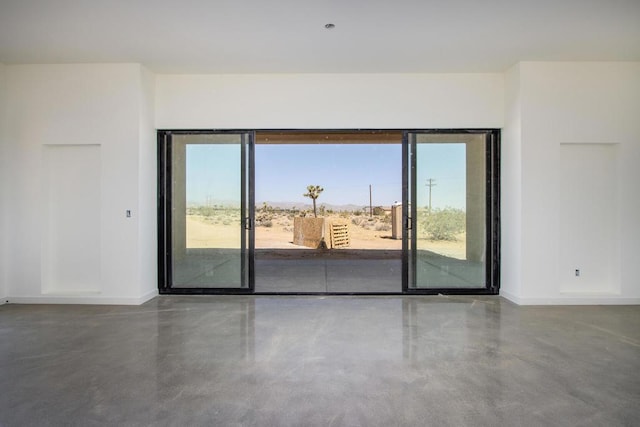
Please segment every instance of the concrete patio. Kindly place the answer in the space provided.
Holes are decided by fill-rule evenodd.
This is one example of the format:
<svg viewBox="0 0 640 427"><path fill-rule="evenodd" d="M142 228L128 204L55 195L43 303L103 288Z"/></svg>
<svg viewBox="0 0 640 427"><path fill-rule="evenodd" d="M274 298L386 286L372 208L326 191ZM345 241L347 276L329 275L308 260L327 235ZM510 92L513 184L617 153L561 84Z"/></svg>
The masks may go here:
<svg viewBox="0 0 640 427"><path fill-rule="evenodd" d="M259 293L402 293L402 252L390 250L303 250L269 249L256 251L255 270L255 291ZM219 288L229 284L235 288L239 282L240 268L239 250L194 250L181 261L175 263L174 277L178 284L176 288L184 287ZM418 251L416 258L416 272L418 288L482 288L484 276L484 265L443 256L427 251Z"/></svg>

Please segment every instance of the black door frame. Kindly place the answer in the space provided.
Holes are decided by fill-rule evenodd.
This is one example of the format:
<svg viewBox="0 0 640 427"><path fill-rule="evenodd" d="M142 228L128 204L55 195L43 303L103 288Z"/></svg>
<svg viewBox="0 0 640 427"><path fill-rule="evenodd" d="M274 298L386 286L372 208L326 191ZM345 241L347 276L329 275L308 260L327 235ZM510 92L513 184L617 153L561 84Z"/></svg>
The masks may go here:
<svg viewBox="0 0 640 427"><path fill-rule="evenodd" d="M158 216L158 289L160 294L254 294L255 238L254 222L255 212L254 170L255 156L254 151L255 131L251 130L157 130L158 186L157 208ZM212 134L223 135L240 135L241 139L241 208L241 228L246 234L241 241L241 276L246 282L246 286L222 288L190 288L184 287L176 288L172 286L172 249L171 235L172 213L171 187L172 183L172 135L210 135Z"/></svg>
<svg viewBox="0 0 640 427"><path fill-rule="evenodd" d="M277 292L273 293L255 292L254 268L255 254L254 245L255 239L254 220L255 216L254 153L255 136L257 132L393 132L399 129L295 129L179 130L157 130L158 184L158 287L160 294L242 294L265 295L429 295L439 294L460 295L498 295L500 286L500 129L402 129L402 173L403 225L401 290L396 293L359 293ZM414 288L410 286L410 272L408 231L413 226L408 204L410 171L415 169L415 159L410 159L410 135L425 134L449 133L486 134L486 224L487 258L485 264L486 287L478 288ZM248 156L242 153L243 168L248 167L242 176L248 180L248 185L242 182L243 193L248 187L248 198L242 195L243 203L246 199L249 205L243 211L248 212L248 217L243 216L241 226L248 231L249 241L247 264L242 267L248 269L248 286L244 288L172 288L171 283L172 272L171 267L171 140L173 134L247 134L249 140L242 146L248 148Z"/></svg>
<svg viewBox="0 0 640 427"><path fill-rule="evenodd" d="M403 130L403 225L402 284L403 294L425 294L430 295L437 294L460 295L498 295L500 286L500 131L496 129L426 129L422 130ZM486 204L485 229L487 246L485 266L485 286L476 288L419 288L412 286L412 282L415 278L416 254L415 247L409 248L410 241L409 234L414 225L412 216L416 206L409 206L409 200L415 200L417 188L415 184L416 168L416 158L411 156L415 149L415 136L422 134L485 134L485 200ZM415 239L411 239L411 244L415 246Z"/></svg>

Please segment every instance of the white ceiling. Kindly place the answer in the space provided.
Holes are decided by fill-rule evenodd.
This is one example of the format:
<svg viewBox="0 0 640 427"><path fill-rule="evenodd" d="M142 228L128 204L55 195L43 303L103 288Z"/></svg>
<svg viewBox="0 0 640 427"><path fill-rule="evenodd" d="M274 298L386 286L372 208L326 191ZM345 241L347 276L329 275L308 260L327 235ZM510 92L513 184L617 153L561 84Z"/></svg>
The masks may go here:
<svg viewBox="0 0 640 427"><path fill-rule="evenodd" d="M130 62L142 63L157 72L210 73L369 72L499 72L522 60L562 61L640 61L640 0L268 0L0 0L0 62L7 64L21 63ZM323 28L328 22L336 25L331 31Z"/></svg>

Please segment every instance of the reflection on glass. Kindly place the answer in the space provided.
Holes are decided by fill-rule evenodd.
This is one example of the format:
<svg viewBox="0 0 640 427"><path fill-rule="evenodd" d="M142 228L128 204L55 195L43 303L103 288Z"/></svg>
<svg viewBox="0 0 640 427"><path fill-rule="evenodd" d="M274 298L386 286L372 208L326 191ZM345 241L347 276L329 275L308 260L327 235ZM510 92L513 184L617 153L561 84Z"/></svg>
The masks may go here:
<svg viewBox="0 0 640 427"><path fill-rule="evenodd" d="M418 135L413 154L415 162L412 210L414 221L412 256L416 288L479 288L485 286L486 215L485 178L485 148L484 135L428 135Z"/></svg>
<svg viewBox="0 0 640 427"><path fill-rule="evenodd" d="M174 135L172 149L172 232L171 236L173 265L172 274L173 287L243 287L243 264L242 260L245 235L242 225L242 144L241 135Z"/></svg>

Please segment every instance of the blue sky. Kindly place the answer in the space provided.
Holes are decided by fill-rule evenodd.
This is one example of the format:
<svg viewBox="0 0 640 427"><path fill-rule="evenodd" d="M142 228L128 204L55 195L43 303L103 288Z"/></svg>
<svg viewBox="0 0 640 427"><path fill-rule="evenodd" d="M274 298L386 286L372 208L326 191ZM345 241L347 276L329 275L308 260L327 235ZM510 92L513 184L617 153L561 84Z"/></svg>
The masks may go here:
<svg viewBox="0 0 640 427"><path fill-rule="evenodd" d="M346 205L352 204L365 206L369 204L369 185L372 185L373 205L390 205L396 201L401 201L402 189L402 157L400 144L340 144L278 145L258 144L255 148L256 205L260 206L264 201L297 203L301 206L310 203L310 199L303 197L307 185L320 185L325 189L318 200L318 204ZM229 144L216 145L194 144L187 146L187 199L189 203L204 203L208 198L213 203L228 203L238 199L240 190L240 146ZM428 189L425 184L429 178L434 178L436 184L432 189L432 208L450 206L465 209L465 144L418 144L417 206L428 206Z"/></svg>
<svg viewBox="0 0 640 427"><path fill-rule="evenodd" d="M306 191L307 185L320 185L325 189L318 200L319 204L324 203L336 205L352 204L365 206L369 204L369 185L372 185L373 205L388 205L401 200L402 177L401 172L402 161L400 144L314 144L312 145L256 145L256 201L291 202L310 203L311 200L302 196Z"/></svg>
<svg viewBox="0 0 640 427"><path fill-rule="evenodd" d="M428 179L433 178L435 184L431 189L432 208L454 207L465 210L466 204L466 146L462 143L431 143L417 145L417 165L416 194L418 207L427 207L429 198Z"/></svg>
<svg viewBox="0 0 640 427"><path fill-rule="evenodd" d="M186 148L186 162L187 200L188 204L205 204L209 199L211 204L240 205L241 176L240 163L241 159L240 152L240 144L188 144Z"/></svg>

